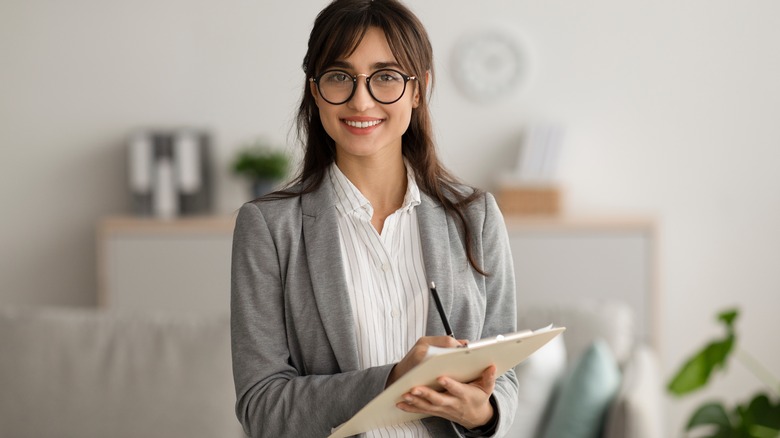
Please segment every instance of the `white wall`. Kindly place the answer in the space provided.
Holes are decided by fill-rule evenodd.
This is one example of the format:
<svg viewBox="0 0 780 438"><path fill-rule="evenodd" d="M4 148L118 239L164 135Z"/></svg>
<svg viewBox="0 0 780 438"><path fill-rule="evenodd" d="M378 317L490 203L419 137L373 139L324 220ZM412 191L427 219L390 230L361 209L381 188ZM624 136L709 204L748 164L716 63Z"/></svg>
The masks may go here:
<svg viewBox="0 0 780 438"><path fill-rule="evenodd" d="M438 57L438 80L433 106L442 156L453 170L471 183L490 186L495 169L510 157L517 135L533 120L552 120L565 125L567 137L560 170L569 209L575 212L638 212L655 216L659 220L664 364L668 374L695 348L720 333L712 318L717 309L738 303L745 317L738 324L742 344L773 370L780 370L780 353L771 334L780 332L780 271L776 267L780 236L780 147L780 133L774 120L780 107L780 28L776 25L780 4L772 0L737 2L722 0L661 1L629 4L618 0L571 1L419 1L410 2L427 26ZM325 1L284 2L149 0L130 2L16 0L0 2L0 143L4 157L0 162L2 214L0 280L0 303L43 305L91 305L95 303L94 228L100 216L128 211L122 147L127 134L136 127L193 125L209 127L215 139L219 212L233 211L243 199L245 187L225 170L239 144L261 134L283 143L287 140L303 77L300 66L311 22ZM496 104L473 104L461 96L449 77L453 44L463 32L488 26L506 27L522 35L533 57L533 73L523 90ZM759 385L738 363L706 393L741 400ZM669 412L676 429L694 404L671 402Z"/></svg>

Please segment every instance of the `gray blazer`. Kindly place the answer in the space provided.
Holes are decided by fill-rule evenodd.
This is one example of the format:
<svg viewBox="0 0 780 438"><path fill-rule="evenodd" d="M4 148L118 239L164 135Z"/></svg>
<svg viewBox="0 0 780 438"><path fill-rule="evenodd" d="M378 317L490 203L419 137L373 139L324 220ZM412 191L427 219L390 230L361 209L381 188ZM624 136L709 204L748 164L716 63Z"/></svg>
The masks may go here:
<svg viewBox="0 0 780 438"><path fill-rule="evenodd" d="M240 210L235 227L232 256L231 325L233 369L237 396L236 413L247 434L253 437L326 437L334 427L346 421L383 390L393 364L359 370L357 346L338 236L337 215L332 187L326 180L312 193L290 199L246 203ZM471 204L466 215L472 225L476 259L489 276L478 275L468 264L461 230L434 198L421 194L421 203L416 209L420 230L426 275L429 281L435 281L444 308L456 337L473 340L514 331L516 324L515 290L513 268L505 225L492 195L487 194ZM508 430L516 409L517 379L511 370L499 377L493 395L499 411L498 437ZM468 436L463 427L440 418L426 418L423 422L433 437ZM444 335L444 328L434 305L430 305L427 320L427 335Z"/></svg>

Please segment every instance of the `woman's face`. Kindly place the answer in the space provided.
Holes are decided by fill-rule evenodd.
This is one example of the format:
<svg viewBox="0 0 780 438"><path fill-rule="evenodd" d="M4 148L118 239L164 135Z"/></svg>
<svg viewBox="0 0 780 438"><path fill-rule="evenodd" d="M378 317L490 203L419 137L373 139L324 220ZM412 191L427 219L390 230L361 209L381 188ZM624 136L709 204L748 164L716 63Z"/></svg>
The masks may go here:
<svg viewBox="0 0 780 438"><path fill-rule="evenodd" d="M382 104L373 99L369 93L364 76L359 76L357 88L349 101L340 105L330 104L321 97L313 83L311 87L324 129L335 142L337 163L345 159L380 158L401 157L401 139L410 124L412 109L417 107L419 101L418 80L408 81L404 94L397 102L390 104ZM324 70L337 68L353 75L363 74L370 75L376 71L385 68L392 68L407 74L398 64L381 29L372 26L366 33L354 52L347 58L340 58L332 66L326 66Z"/></svg>

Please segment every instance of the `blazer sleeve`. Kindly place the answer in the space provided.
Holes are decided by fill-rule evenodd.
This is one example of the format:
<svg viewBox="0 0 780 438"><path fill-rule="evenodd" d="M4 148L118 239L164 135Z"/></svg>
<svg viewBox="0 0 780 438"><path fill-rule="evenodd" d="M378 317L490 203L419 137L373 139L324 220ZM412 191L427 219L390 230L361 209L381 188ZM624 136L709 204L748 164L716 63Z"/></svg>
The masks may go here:
<svg viewBox="0 0 780 438"><path fill-rule="evenodd" d="M284 303L284 283L279 252L265 217L256 205L246 203L238 213L233 241L231 285L231 340L234 381L237 395L236 414L246 433L250 437L309 436L327 436L333 428L346 421L383 390L392 365L327 375L307 375L292 365L286 330Z"/></svg>
<svg viewBox="0 0 780 438"><path fill-rule="evenodd" d="M481 267L490 275L486 277L476 274L481 279L485 292L485 312L481 330L481 337L485 338L516 331L516 299L514 271L508 236L503 217L492 194L486 193L484 197L484 204L474 208L470 217L478 234ZM423 419L433 436L456 436L461 438L480 437L499 437L506 436L514 419L517 402L518 383L514 370L511 369L497 378L491 401L496 409L497 421L489 430L468 430L456 423L437 418Z"/></svg>
<svg viewBox="0 0 780 438"><path fill-rule="evenodd" d="M483 267L490 274L485 278L486 300L486 309L482 337L489 337L504 333L516 331L516 293L513 262L508 235L503 217L493 196L487 192L485 199L485 218L482 237ZM498 423L493 436L503 436L507 434L514 418L517 402L518 383L514 370L511 369L497 379L493 395L498 408Z"/></svg>

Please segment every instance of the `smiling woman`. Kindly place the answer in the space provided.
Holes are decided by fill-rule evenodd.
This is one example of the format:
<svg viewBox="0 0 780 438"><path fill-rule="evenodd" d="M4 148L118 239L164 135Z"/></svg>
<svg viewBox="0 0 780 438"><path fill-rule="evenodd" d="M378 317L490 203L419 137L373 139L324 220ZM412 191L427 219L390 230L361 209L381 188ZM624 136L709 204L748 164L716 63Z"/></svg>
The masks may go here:
<svg viewBox="0 0 780 438"><path fill-rule="evenodd" d="M436 156L426 92L433 83L433 53L424 27L409 9L395 0L335 0L320 13L314 23L304 61L306 81L297 121L304 152L303 166L290 186L242 206L235 227L232 265L232 335L238 418L250 436L326 436L424 358L428 347L458 347L466 341L515 331L514 277L504 222L492 196L462 184L443 167ZM396 408L429 418L367 431L367 437L498 436L507 432L515 410L517 385L513 371L497 376L493 365L472 381L460 382L442 376L439 380L444 393L425 386L410 388ZM434 282L458 340L446 334L438 313L431 306L428 285Z"/></svg>
<svg viewBox="0 0 780 438"><path fill-rule="evenodd" d="M405 94L408 75L392 70L374 70L379 65L398 64L383 32L378 27L369 27L358 45L348 57L338 60L338 65L347 66L354 74L341 70L333 70L329 67L312 82L317 90L312 90L324 129L335 142L337 165L347 174L361 171L350 167L364 168L366 164L383 165L394 163L395 176L404 174L401 149L403 135L409 126L413 109L419 105L419 90L415 86L412 93ZM357 77L366 77L364 82ZM394 157L392 161L387 158Z"/></svg>

